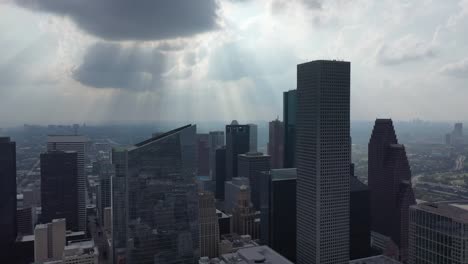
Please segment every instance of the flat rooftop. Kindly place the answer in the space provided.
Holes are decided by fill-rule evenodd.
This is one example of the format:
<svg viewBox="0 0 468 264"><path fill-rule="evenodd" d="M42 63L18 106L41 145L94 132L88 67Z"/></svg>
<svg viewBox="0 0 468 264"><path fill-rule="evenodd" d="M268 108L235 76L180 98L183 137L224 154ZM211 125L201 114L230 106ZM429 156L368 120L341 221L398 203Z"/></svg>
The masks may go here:
<svg viewBox="0 0 468 264"><path fill-rule="evenodd" d="M400 263L400 264L402 263L398 261L388 257L381 255L377 255L379 256L375 256L359 259L353 260L348 263L353 264L396 264Z"/></svg>
<svg viewBox="0 0 468 264"><path fill-rule="evenodd" d="M256 247L241 248L235 253L223 254L221 257L222 260L227 261L227 263L246 264L257 263L280 264L294 264L288 260L272 249L267 246L254 246Z"/></svg>
<svg viewBox="0 0 468 264"><path fill-rule="evenodd" d="M413 208L442 216L450 218L458 222L468 224L468 200L462 200L458 201L436 202L437 203L429 202L425 202L412 206Z"/></svg>

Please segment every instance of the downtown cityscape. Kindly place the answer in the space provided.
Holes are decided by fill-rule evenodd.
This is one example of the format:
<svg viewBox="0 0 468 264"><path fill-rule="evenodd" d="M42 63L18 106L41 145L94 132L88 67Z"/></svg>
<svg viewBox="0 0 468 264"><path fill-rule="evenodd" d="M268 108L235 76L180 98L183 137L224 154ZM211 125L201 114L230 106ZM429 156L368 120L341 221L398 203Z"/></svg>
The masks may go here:
<svg viewBox="0 0 468 264"><path fill-rule="evenodd" d="M393 49L381 44L377 50L375 64L333 47L322 53L291 52L291 58L281 52L259 50L249 57L239 49L227 46L226 40L247 43L259 35L270 38L274 31L289 32L273 21L283 20L302 29L308 13L313 17L311 29L333 27L342 22L334 12L345 9L355 12L356 16L342 13L348 23L360 19L364 12L337 0L186 0L98 1L6 0L0 6L0 29L6 29L8 24L25 17L46 34L65 36L59 43L52 67L38 67L34 74L13 65L15 60L28 64L42 61L35 45L27 57L0 55L0 263L13 264L390 264L468 264L468 136L464 131L465 99L455 86L466 86L467 62L446 64L437 72L428 70L426 83L438 83L437 74L458 78L447 83L446 97L455 97L452 104L439 103L429 84L426 93L405 91L381 80L386 92L367 90L379 78L417 78L406 62L426 61L426 67L441 67L430 58L441 56L440 38L468 19L468 1L460 0L458 12L437 28L427 49L419 42ZM403 0L402 8L427 8L418 23L432 17L442 4L429 1L413 6ZM375 8L383 14L392 4L363 0L356 2L370 17ZM10 32L0 39L0 47L12 48L24 38ZM260 59L277 55L281 70ZM383 77L382 68L400 67L395 76ZM32 84L52 99L46 101L27 86ZM69 50L85 50L80 60ZM257 22L264 31L246 30ZM431 102L429 108L421 103L421 97ZM65 86L51 94L48 88ZM291 30L291 39L302 38ZM109 108L109 116L101 111L104 106ZM54 41L44 37L36 43ZM84 43L96 41L85 49ZM386 14L381 18L390 24ZM264 71L256 71L261 63Z"/></svg>

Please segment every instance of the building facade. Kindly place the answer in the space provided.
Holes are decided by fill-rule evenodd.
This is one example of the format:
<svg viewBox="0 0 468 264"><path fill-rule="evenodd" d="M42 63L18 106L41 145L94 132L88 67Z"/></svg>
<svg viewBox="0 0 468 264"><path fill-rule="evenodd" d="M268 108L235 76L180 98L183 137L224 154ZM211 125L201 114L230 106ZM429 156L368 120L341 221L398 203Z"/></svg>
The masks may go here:
<svg viewBox="0 0 468 264"><path fill-rule="evenodd" d="M239 125L235 119L230 125L226 125L226 175L225 179L230 180L235 177L238 177L238 155L243 154L249 152L250 148L250 143L251 139L250 134L250 125Z"/></svg>
<svg viewBox="0 0 468 264"><path fill-rule="evenodd" d="M277 119L276 120L269 122L269 136L268 149L268 153L271 157L271 168L276 169L283 168L283 164L284 158L283 156L284 152L284 123Z"/></svg>
<svg viewBox="0 0 468 264"><path fill-rule="evenodd" d="M343 264L349 262L349 227L350 157L350 63L339 61L312 61L297 66L297 143L296 147L297 175L297 264Z"/></svg>
<svg viewBox="0 0 468 264"><path fill-rule="evenodd" d="M214 195L209 192L199 193L199 212L200 234L200 256L205 256L213 258L218 256L218 247L220 236L219 231L218 216L216 212L215 201Z"/></svg>
<svg viewBox="0 0 468 264"><path fill-rule="evenodd" d="M240 154L238 157L238 176L249 179L251 192L251 201L255 209L258 211L260 210L260 192L261 194L260 185L260 179L262 172L269 171L271 163L271 157L262 153L258 152L249 152L245 154Z"/></svg>
<svg viewBox="0 0 468 264"><path fill-rule="evenodd" d="M254 239L259 238L260 232L260 222L259 215L256 211L251 204L249 200L249 190L246 188L242 188L238 195L237 205L233 210L232 215L232 219L233 223L232 230L235 233L239 235L250 235Z"/></svg>
<svg viewBox="0 0 468 264"><path fill-rule="evenodd" d="M199 258L199 230L198 199L197 186L195 181L196 173L196 153L197 149L196 134L196 125L187 125L149 139L127 148L114 149L112 155L115 168L115 175L112 180L113 195L112 212L113 229L112 234L114 261L124 261L131 264L161 264L166 263L191 264Z"/></svg>
<svg viewBox="0 0 468 264"><path fill-rule="evenodd" d="M283 165L286 168L296 168L296 128L297 120L296 122L297 108L297 90L292 90L284 92L283 97L283 107L284 129L284 152L283 156L284 160Z"/></svg>
<svg viewBox="0 0 468 264"><path fill-rule="evenodd" d="M36 225L34 232L35 239L34 246L34 261L40 263L48 261L55 261L62 260L63 253L66 243L66 219L54 219L49 223Z"/></svg>
<svg viewBox="0 0 468 264"><path fill-rule="evenodd" d="M370 226L371 228L370 195L369 188L351 173L350 184L350 260L365 258L371 256L371 242L370 244L371 235Z"/></svg>
<svg viewBox="0 0 468 264"><path fill-rule="evenodd" d="M198 175L203 176L209 176L210 172L209 153L210 153L209 142L209 134L197 134L197 165Z"/></svg>
<svg viewBox="0 0 468 264"><path fill-rule="evenodd" d="M415 199L411 183L411 172L404 146L399 144L397 139L392 120L388 119L377 119L374 126L368 148L368 179L371 196L371 230L376 238L385 237L391 240L384 243L385 247L392 247L394 244L398 249L398 257L401 262L406 262L408 257L408 237L409 207L415 203ZM388 249L382 248L383 252Z"/></svg>
<svg viewBox="0 0 468 264"><path fill-rule="evenodd" d="M209 175L213 181L216 179L216 150L219 148L223 147L225 144L225 138L224 131L213 131L209 132L209 161L210 173Z"/></svg>
<svg viewBox="0 0 468 264"><path fill-rule="evenodd" d="M17 235L16 218L17 203L16 188L16 143L12 141L7 137L0 137L0 228L0 252L0 259L7 261L12 260L13 256L11 255Z"/></svg>
<svg viewBox="0 0 468 264"><path fill-rule="evenodd" d="M247 195L248 195L247 199L251 202L251 195L250 182L248 178L242 177L237 177L235 178L234 178L230 181L226 181L225 184L225 188L224 211L228 213L231 213L234 207L236 207L238 202L238 196L241 191L242 190L246 189L248 190Z"/></svg>
<svg viewBox="0 0 468 264"><path fill-rule="evenodd" d="M224 200L225 196L225 190L226 172L227 174L226 165L226 147L220 147L222 148L218 148L215 152L215 178L215 190L215 198L218 200Z"/></svg>
<svg viewBox="0 0 468 264"><path fill-rule="evenodd" d="M258 126L255 124L248 124L249 128L249 152L257 152L258 150Z"/></svg>

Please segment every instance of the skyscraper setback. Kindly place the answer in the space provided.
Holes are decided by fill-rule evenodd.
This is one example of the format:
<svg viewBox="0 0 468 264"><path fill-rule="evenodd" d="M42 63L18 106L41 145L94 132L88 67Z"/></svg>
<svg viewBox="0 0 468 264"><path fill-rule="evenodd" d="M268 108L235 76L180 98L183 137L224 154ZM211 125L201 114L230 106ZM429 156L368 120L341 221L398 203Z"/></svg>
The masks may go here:
<svg viewBox="0 0 468 264"><path fill-rule="evenodd" d="M394 129L392 119L377 119L373 129L368 148L368 179L371 196L371 230L381 238L384 237L387 241L383 243L390 246L393 244L397 246L399 250L400 261L406 261L408 256L408 240L409 206L415 204L415 199L411 183L411 172L404 146L399 144Z"/></svg>
<svg viewBox="0 0 468 264"><path fill-rule="evenodd" d="M344 264L349 262L349 216L350 164L350 63L341 61L326 61L320 60L297 65L297 143L296 148L297 174L297 264Z"/></svg>

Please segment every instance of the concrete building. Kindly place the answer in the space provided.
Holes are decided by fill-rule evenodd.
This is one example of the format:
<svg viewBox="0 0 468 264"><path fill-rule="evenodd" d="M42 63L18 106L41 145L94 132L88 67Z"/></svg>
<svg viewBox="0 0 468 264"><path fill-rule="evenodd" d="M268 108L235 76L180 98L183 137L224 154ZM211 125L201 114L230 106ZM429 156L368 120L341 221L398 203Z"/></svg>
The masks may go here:
<svg viewBox="0 0 468 264"><path fill-rule="evenodd" d="M234 178L230 181L226 181L225 184L225 188L224 211L228 213L232 212L233 208L237 206L239 194L242 190L246 189L247 191L246 193L249 204L251 201L251 195L250 182L248 178L242 177L238 177Z"/></svg>
<svg viewBox="0 0 468 264"><path fill-rule="evenodd" d="M87 153L87 146L89 141L86 137L78 135L49 135L47 142L47 151L59 150L60 151L73 151L77 153L78 167L78 179L77 183L78 187L78 212L79 218L78 225L81 232L86 230L87 215L86 217L86 184L85 165L85 161Z"/></svg>
<svg viewBox="0 0 468 264"><path fill-rule="evenodd" d="M224 131L212 131L210 132L209 133L209 165L210 171L209 175L212 180L216 180L216 150L219 148L223 147L225 144L225 138Z"/></svg>
<svg viewBox="0 0 468 264"><path fill-rule="evenodd" d="M233 208L232 215L233 227L232 229L234 233L241 235L250 235L253 239L258 239L260 235L260 215L253 207L250 202L249 197L249 190L244 186L242 186L237 199L237 205Z"/></svg>
<svg viewBox="0 0 468 264"><path fill-rule="evenodd" d="M388 119L377 119L373 130L369 144L368 157L368 180L371 196L371 228L373 240L373 247L377 247L388 255L396 255L401 262L406 262L408 257L408 239L409 207L416 203L411 183L411 172L404 146L399 144L393 126L392 120Z"/></svg>
<svg viewBox="0 0 468 264"><path fill-rule="evenodd" d="M344 264L349 262L349 206L351 149L350 138L350 63L342 61L326 61L320 60L297 65L297 140L296 144L297 178L297 264Z"/></svg>
<svg viewBox="0 0 468 264"><path fill-rule="evenodd" d="M12 261L14 256L12 256L13 249L17 234L16 219L17 202L16 187L16 144L7 137L0 137L0 228L0 252L0 259L7 262Z"/></svg>
<svg viewBox="0 0 468 264"><path fill-rule="evenodd" d="M284 129L284 152L283 156L284 160L283 165L286 168L296 168L296 128L297 120L296 122L297 106L297 90L291 90L283 93L283 107Z"/></svg>
<svg viewBox="0 0 468 264"><path fill-rule="evenodd" d="M65 218L68 230L78 231L82 229L79 222L80 218L79 188L78 184L79 180L78 173L78 157L77 152L67 151L59 151L55 150L40 154L41 180L41 192L42 208L40 222L47 223L55 219Z"/></svg>
<svg viewBox="0 0 468 264"><path fill-rule="evenodd" d="M295 263L296 259L296 192L297 170L294 168L276 169L263 173L260 180L261 200L261 229L260 231L262 244L267 245Z"/></svg>
<svg viewBox="0 0 468 264"><path fill-rule="evenodd" d="M249 152L245 154L240 154L238 157L238 173L239 177L248 178L250 183L251 193L251 201L254 207L257 211L260 210L260 193L261 193L259 180L262 172L269 171L271 163L271 157L262 153L258 152Z"/></svg>
<svg viewBox="0 0 468 264"><path fill-rule="evenodd" d="M206 256L212 258L218 256L218 246L220 237L219 232L219 228L218 217L216 212L215 203L215 199L213 194L209 192L199 193L199 213L200 235L200 256Z"/></svg>
<svg viewBox="0 0 468 264"><path fill-rule="evenodd" d="M62 260L63 253L66 243L66 223L65 219L55 219L51 222L46 224L42 224L36 225L34 233L35 238L34 247L34 258L35 262L42 262L58 260Z"/></svg>
<svg viewBox="0 0 468 264"><path fill-rule="evenodd" d="M271 168L276 169L283 168L284 156L283 158L284 150L284 123L277 119L276 120L269 122L269 140L267 148L268 148L268 155L271 156Z"/></svg>
<svg viewBox="0 0 468 264"><path fill-rule="evenodd" d="M239 125L237 121L233 120L231 124L226 126L226 173L225 180L230 180L235 177L238 177L238 155L243 154L249 152L250 148L250 143L252 140L250 133L251 126L247 125Z"/></svg>
<svg viewBox="0 0 468 264"><path fill-rule="evenodd" d="M192 125L187 125L151 138L130 147L114 149L112 153L112 161L116 169L112 182L113 195L112 208L112 235L114 262L122 261L133 264L142 263L192 263L199 259L199 233L198 194L195 180L196 174L196 155L197 151L196 126Z"/></svg>
<svg viewBox="0 0 468 264"><path fill-rule="evenodd" d="M409 226L409 264L428 263L468 263L468 232L468 201L454 201L452 202L445 202L431 203L427 202L414 205L410 207Z"/></svg>

